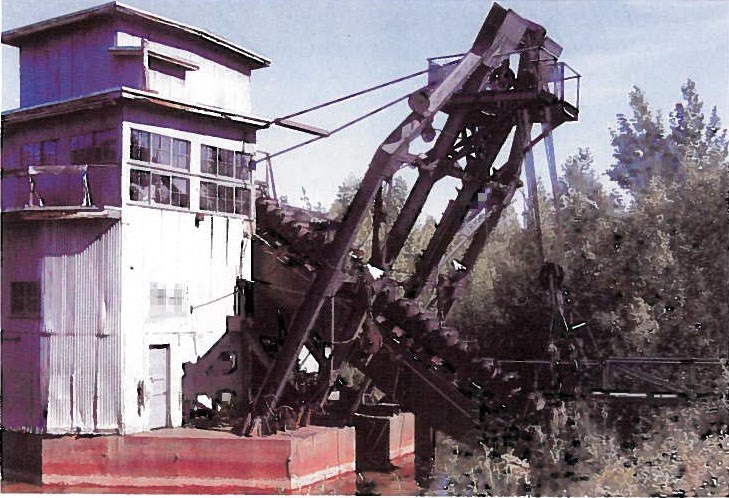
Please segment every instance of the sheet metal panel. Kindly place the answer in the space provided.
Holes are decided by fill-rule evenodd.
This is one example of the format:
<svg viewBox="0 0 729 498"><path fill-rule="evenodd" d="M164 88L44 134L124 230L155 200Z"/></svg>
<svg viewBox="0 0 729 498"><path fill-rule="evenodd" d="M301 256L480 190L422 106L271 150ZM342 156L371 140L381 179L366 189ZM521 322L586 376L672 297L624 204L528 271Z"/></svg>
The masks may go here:
<svg viewBox="0 0 729 498"><path fill-rule="evenodd" d="M112 431L119 428L120 375L120 266L120 223L49 223L45 224L40 235L40 242L45 252L39 257L43 292L43 329L44 337L41 355L45 360L41 375L48 378L48 432L83 432Z"/></svg>

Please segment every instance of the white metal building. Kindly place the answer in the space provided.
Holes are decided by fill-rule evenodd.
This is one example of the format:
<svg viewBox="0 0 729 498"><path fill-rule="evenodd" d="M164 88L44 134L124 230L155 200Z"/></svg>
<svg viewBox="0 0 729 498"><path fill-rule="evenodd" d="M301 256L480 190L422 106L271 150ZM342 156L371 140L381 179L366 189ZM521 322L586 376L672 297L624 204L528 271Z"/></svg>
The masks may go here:
<svg viewBox="0 0 729 498"><path fill-rule="evenodd" d="M8 430L41 433L132 433L159 427L181 425L181 365L201 355L225 333L225 317L234 313L232 293L237 275L250 278L249 234L253 228L251 156L255 150L256 131L267 123L251 115L250 72L268 66L269 60L207 32L114 2L2 33L2 42L20 48L20 108L2 114L2 425Z"/></svg>

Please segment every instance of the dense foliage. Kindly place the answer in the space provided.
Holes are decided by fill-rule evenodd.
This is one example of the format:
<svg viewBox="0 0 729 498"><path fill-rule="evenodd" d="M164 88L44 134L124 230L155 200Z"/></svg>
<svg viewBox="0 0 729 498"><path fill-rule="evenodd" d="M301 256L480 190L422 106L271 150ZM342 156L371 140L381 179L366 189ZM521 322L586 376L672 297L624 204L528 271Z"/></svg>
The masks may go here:
<svg viewBox="0 0 729 498"><path fill-rule="evenodd" d="M541 240L532 228L533 213L526 211L524 224L513 207L506 210L449 318L463 336L479 342L483 351L496 358L547 358L551 310L549 296L539 282L540 267L538 244L543 245L545 258L564 266L563 296L573 318L587 323L577 337L585 357L634 356L726 357L729 340L729 228L727 221L729 142L715 107L707 116L694 83L688 79L666 123L660 111L654 110L639 87L629 92L629 114L618 114L616 128L611 131L614 162L610 165L596 164L588 148L579 150L562 164L557 214L547 191L540 184ZM508 453L494 456L487 447L464 450L455 442L447 440L440 445L434 491L461 494L563 494L640 495L725 494L729 491L726 428L710 424L727 415L722 401L656 410L645 406L573 402L548 406L550 423L543 427L531 427L535 450L528 462ZM406 275L435 227L431 218L413 233L395 269ZM394 180L386 209L389 224L405 200L407 185ZM331 212L342 214L358 184L351 180L342 186ZM370 219L358 239L366 250L372 227ZM597 172L602 170L619 188L609 191Z"/></svg>

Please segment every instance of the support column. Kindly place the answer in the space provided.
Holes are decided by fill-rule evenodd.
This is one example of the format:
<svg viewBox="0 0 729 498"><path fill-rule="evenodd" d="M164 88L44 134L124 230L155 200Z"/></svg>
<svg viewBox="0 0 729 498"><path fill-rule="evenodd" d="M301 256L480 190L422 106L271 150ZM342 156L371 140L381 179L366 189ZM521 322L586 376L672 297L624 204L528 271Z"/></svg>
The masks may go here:
<svg viewBox="0 0 729 498"><path fill-rule="evenodd" d="M429 487L434 469L435 463L435 430L427 420L423 416L415 414L415 479L418 486L425 488Z"/></svg>

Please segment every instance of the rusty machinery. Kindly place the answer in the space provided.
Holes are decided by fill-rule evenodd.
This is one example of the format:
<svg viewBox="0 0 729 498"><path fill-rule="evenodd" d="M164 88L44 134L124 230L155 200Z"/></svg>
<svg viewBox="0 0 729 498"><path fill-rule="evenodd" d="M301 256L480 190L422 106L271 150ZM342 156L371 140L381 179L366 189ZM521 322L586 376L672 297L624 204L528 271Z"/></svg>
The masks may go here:
<svg viewBox="0 0 729 498"><path fill-rule="evenodd" d="M432 60L428 85L409 96L410 115L394 129L377 150L346 213L338 220L280 204L276 199L263 196L256 201L257 229L253 239L253 282L238 282L237 315L228 318L228 333L197 364L186 364L183 388L188 398L198 392L234 391L238 417L235 429L242 434L260 434L308 423L313 418L322 423L347 423L362 401L362 395L374 390L416 415L416 437L421 461L431 453L434 430L471 440L476 433L507 431L508 418L499 415L532 412L536 401L532 387L537 384L559 390L549 369L534 370L527 362L497 363L472 343L459 340L459 332L447 324L447 316L487 240L518 188L526 152L560 124L578 119L578 91L567 96L566 81L580 77L558 58L562 48L548 37L544 28L494 4L469 51L441 65ZM396 281L390 272L435 184L448 176L460 180L460 190L448 206L410 276L403 282ZM399 214L385 234L383 228L382 198L384 185L404 166L415 166L419 173ZM372 205L374 209L371 258L367 262L351 246ZM297 368L303 347L319 364L318 372L307 374ZM342 385L343 368L363 374L355 390ZM453 256L455 246L466 248L458 262L439 275L443 260ZM433 145L425 154L411 154L410 145L420 139ZM422 305L436 289L437 310ZM445 114L445 122L437 131L432 122L438 113ZM508 141L508 156L502 165L494 164ZM532 126L542 124L542 134L532 140ZM519 60L513 72L507 64Z"/></svg>

